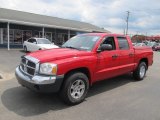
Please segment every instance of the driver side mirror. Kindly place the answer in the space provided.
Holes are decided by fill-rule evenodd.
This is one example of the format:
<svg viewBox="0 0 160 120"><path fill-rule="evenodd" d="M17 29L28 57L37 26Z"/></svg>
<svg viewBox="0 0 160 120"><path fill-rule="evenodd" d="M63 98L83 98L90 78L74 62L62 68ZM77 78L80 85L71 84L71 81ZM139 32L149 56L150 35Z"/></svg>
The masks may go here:
<svg viewBox="0 0 160 120"><path fill-rule="evenodd" d="M37 42L33 42L33 44L37 44Z"/></svg>
<svg viewBox="0 0 160 120"><path fill-rule="evenodd" d="M103 51L108 50L108 51L113 49L112 45L110 44L102 44L98 50L99 51Z"/></svg>

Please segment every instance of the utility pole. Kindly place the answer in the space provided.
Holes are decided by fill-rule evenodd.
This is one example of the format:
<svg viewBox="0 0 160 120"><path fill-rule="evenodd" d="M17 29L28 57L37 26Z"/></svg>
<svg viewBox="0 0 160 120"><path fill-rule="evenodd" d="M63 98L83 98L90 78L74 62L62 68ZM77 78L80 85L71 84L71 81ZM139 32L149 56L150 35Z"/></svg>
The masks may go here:
<svg viewBox="0 0 160 120"><path fill-rule="evenodd" d="M128 35L128 23L130 12L131 11L127 11L127 20L126 18L127 26L126 31L126 35Z"/></svg>

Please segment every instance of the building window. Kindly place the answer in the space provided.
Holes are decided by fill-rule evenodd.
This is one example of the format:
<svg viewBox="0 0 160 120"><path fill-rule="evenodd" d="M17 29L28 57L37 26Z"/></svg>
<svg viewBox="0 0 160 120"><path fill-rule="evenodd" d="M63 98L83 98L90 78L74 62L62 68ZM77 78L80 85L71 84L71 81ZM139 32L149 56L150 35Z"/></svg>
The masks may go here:
<svg viewBox="0 0 160 120"><path fill-rule="evenodd" d="M4 29L0 28L0 44L3 44L3 30Z"/></svg>
<svg viewBox="0 0 160 120"><path fill-rule="evenodd" d="M14 44L23 44L22 33L24 31L20 30L14 30Z"/></svg>
<svg viewBox="0 0 160 120"><path fill-rule="evenodd" d="M10 40L10 44L23 44L24 41L32 37L32 32L30 31L26 31L15 29L11 29L9 30ZM3 31L3 36L0 37L1 38L3 39L3 44L7 44L8 42L8 36L7 29L2 29Z"/></svg>
<svg viewBox="0 0 160 120"><path fill-rule="evenodd" d="M23 41L25 41L30 38L32 37L32 31L23 31Z"/></svg>
<svg viewBox="0 0 160 120"><path fill-rule="evenodd" d="M45 32L45 38L50 39L48 40L52 41L52 33L50 32Z"/></svg>
<svg viewBox="0 0 160 120"><path fill-rule="evenodd" d="M33 37L34 37L38 38L39 36L39 31L33 31Z"/></svg>
<svg viewBox="0 0 160 120"><path fill-rule="evenodd" d="M7 29L3 29L3 36L4 44L7 44L8 42L8 35L7 31L8 33ZM10 39L10 43L13 44L14 42L14 30L12 29L10 29L9 32Z"/></svg>

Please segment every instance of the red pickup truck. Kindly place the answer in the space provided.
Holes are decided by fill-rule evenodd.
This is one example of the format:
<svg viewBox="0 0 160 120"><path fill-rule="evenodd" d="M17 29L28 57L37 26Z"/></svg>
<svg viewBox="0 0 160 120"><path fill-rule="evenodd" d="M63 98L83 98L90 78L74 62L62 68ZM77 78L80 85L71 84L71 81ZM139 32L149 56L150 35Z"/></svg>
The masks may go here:
<svg viewBox="0 0 160 120"><path fill-rule="evenodd" d="M132 72L135 80L142 80L145 76L146 72L148 68L153 62L153 50L149 47L133 47L130 38L127 36L115 34L99 33L90 33L86 34L83 34L73 37L65 43L63 44L61 48L52 49L48 50L43 50L35 52L22 56L20 65L16 69L15 73L18 81L21 85L26 87L34 91L41 92L59 92L61 97L66 103L74 105L79 103L83 101L87 94L89 88L93 83L110 78L124 74Z"/></svg>

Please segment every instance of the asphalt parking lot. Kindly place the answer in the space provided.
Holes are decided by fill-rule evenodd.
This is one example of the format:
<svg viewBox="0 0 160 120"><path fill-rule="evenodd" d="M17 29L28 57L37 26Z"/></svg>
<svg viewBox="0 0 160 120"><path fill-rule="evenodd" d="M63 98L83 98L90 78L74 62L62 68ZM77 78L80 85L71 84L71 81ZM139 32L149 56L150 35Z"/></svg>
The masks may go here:
<svg viewBox="0 0 160 120"><path fill-rule="evenodd" d="M57 94L39 94L32 92L25 88L20 86L14 76L14 71L16 67L20 61L20 56L26 54L21 51L17 50L13 50L9 51L0 49L0 74L3 79L0 79L0 120L45 120L49 119L54 120L160 120L160 75L160 52L154 52L154 63L147 72L147 75L143 81L134 82L132 77L129 75L125 75L98 83L94 85L90 90L88 95L85 101L79 105L73 106L67 106L58 98Z"/></svg>

